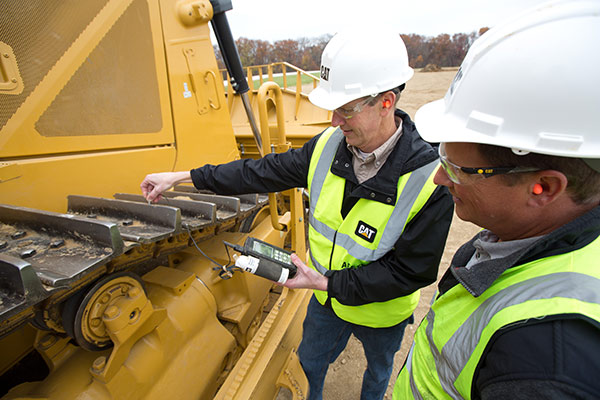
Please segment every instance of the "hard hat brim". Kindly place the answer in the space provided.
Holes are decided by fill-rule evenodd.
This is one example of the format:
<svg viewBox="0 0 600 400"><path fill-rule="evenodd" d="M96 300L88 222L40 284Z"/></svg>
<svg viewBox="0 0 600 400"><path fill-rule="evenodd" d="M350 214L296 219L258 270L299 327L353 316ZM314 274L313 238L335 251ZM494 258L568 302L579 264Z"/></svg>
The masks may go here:
<svg viewBox="0 0 600 400"><path fill-rule="evenodd" d="M432 143L445 142L464 141L459 139L455 140L455 134L453 134L452 129L445 123L447 119L445 116L445 104L444 99L440 99L421 106L417 111L415 115L415 123L420 136L425 140Z"/></svg>
<svg viewBox="0 0 600 400"><path fill-rule="evenodd" d="M323 109L332 111L362 96L351 96L340 94L333 94L326 90L321 87L318 87L310 92L309 97L310 102L316 106Z"/></svg>
<svg viewBox="0 0 600 400"><path fill-rule="evenodd" d="M335 93L328 89L319 86L311 91L308 96L311 103L318 107L332 111L345 105L350 102L364 97L370 95L374 95L394 89L407 82L414 76L414 70L409 67L407 72L396 81L389 81L388 84L381 87L371 87L370 90L366 90L357 91L354 93L347 93L341 92Z"/></svg>
<svg viewBox="0 0 600 400"><path fill-rule="evenodd" d="M463 142L489 144L507 147L515 147L503 142L507 140L468 128L466 121L447 111L446 106L445 99L440 99L424 105L418 109L415 115L415 124L419 133L423 139L431 143L448 142Z"/></svg>

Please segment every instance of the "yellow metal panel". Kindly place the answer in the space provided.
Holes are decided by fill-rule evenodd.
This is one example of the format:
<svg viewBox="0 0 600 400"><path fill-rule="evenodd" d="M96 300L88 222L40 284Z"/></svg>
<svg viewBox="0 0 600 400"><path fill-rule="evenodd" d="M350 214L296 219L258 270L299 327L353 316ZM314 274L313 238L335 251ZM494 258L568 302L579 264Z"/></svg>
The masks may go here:
<svg viewBox="0 0 600 400"><path fill-rule="evenodd" d="M173 120L178 151L176 170L193 168L208 163L217 164L240 158L238 152L222 85L220 83L220 74L214 57L206 55L214 54L208 24L204 23L194 26L186 25L177 14L178 10L171 1L161 1L161 11L163 15L163 27L173 114Z"/></svg>
<svg viewBox="0 0 600 400"><path fill-rule="evenodd" d="M4 374L9 368L13 366L14 362L27 354L32 348L32 344L36 334L36 332L30 325L25 325L1 339L0 340L0 347L3 351L3 355L0 359L0 375Z"/></svg>
<svg viewBox="0 0 600 400"><path fill-rule="evenodd" d="M9 204L60 212L65 212L67 208L67 196L71 194L96 196L112 198L113 194L119 192L140 193L139 185L145 175L150 171L159 171L171 169L175 159L175 150L172 146L142 150L135 150L34 159L0 163L0 203Z"/></svg>
<svg viewBox="0 0 600 400"><path fill-rule="evenodd" d="M169 93L167 84L161 33L160 15L155 1L137 0L129 1L113 0L108 2L56 63L6 123L0 132L0 157L21 157L29 155L47 154L117 148L127 148L137 146L173 143L173 135L168 98ZM148 16L150 24L151 39L153 43L154 63L157 78L162 126L160 130L152 132L122 133L96 135L42 136L36 129L36 124L76 73L87 61L102 40L111 30L132 4L142 7ZM86 109L81 111L95 114L100 121L114 116L103 113L102 108L92 110ZM119 90L129 91L126 80L114 82L115 87L111 88L118 95ZM109 54L107 64L118 65L120 54ZM76 112L71 118L76 119L79 117ZM81 91L90 90L83 85ZM58 3L57 7L69 6Z"/></svg>
<svg viewBox="0 0 600 400"><path fill-rule="evenodd" d="M176 269L159 266L143 276L144 281L170 290L175 295L179 295L189 288L196 276L193 274Z"/></svg>

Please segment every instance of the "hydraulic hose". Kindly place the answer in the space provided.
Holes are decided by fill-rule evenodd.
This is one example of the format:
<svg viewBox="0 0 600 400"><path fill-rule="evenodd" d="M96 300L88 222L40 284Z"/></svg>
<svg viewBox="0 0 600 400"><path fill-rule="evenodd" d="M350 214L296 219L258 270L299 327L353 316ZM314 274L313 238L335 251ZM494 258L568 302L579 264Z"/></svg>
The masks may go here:
<svg viewBox="0 0 600 400"><path fill-rule="evenodd" d="M215 35L226 67L231 79L232 88L240 95L258 148L259 154L263 156L261 137L253 114L248 96L249 87L244 75L243 69L237 48L231 32L225 12L232 9L232 5L230 0L210 0L213 10L213 16L211 23Z"/></svg>

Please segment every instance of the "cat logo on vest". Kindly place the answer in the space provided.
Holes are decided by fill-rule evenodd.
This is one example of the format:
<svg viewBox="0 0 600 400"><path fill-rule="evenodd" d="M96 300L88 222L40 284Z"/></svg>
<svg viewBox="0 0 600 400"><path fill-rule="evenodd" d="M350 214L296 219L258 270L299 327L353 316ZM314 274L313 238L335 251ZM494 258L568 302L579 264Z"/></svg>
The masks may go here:
<svg viewBox="0 0 600 400"><path fill-rule="evenodd" d="M377 233L377 230L371 226L362 221L359 221L355 233L358 236L370 243L374 243L373 242Z"/></svg>

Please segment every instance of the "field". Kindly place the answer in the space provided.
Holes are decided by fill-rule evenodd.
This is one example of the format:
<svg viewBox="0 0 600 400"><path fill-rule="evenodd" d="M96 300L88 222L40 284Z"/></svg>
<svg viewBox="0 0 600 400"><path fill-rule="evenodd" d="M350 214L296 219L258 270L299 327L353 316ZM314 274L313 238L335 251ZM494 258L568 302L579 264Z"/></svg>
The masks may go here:
<svg viewBox="0 0 600 400"><path fill-rule="evenodd" d="M352 336L347 347L330 367L325 382L323 398L329 400L348 400L359 399L363 372L366 367L366 361L360 342ZM439 72L416 72L414 77L408 83L399 103L399 107L407 112L413 117L416 111L421 105L444 96L455 74L457 69L445 69ZM401 349L396 355L394 368L385 399L392 399L393 385L412 343L413 336L418 324L426 314L437 285L431 285L422 290L420 303L415 313L415 324L407 326ZM479 228L472 224L462 221L455 216L453 221L440 267L439 278L447 268L452 256L457 248L472 237Z"/></svg>

